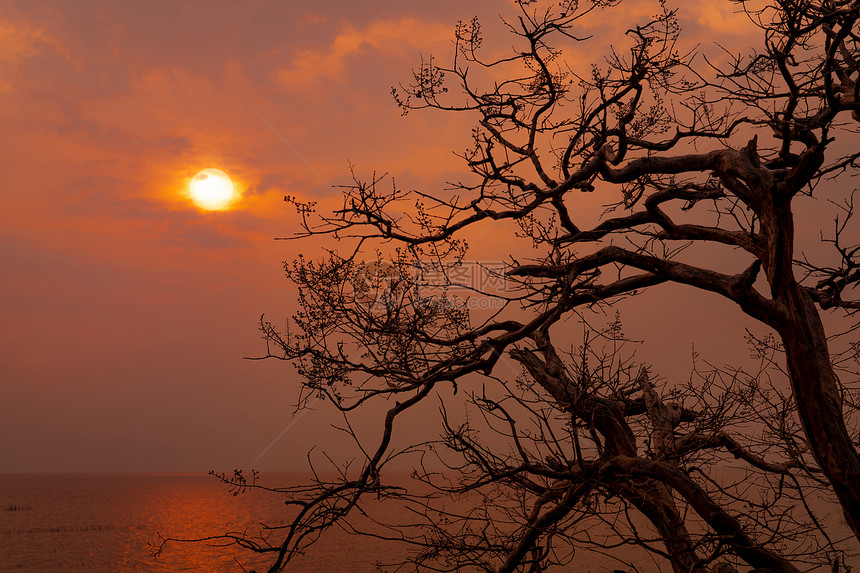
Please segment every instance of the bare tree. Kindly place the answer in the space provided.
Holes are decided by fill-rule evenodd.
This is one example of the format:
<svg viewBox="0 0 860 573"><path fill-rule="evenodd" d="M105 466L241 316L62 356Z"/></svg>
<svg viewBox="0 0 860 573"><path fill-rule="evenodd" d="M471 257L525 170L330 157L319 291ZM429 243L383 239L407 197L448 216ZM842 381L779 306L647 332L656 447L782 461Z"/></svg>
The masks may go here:
<svg viewBox="0 0 860 573"><path fill-rule="evenodd" d="M609 352L587 338L576 354L564 360L542 330L533 335L534 350L517 349L510 353L526 370L518 385L500 383L507 393L491 399L486 391L469 394L469 402L486 426L511 441L509 449L482 438L476 424L468 421L455 426L444 417L445 432L438 451L449 453L443 466L460 478L452 487L448 472L427 472L419 475L437 490L457 494L471 492L478 501L467 514L439 511L422 501L424 513L436 515L409 538L413 543L431 529L437 538L455 539L443 561L490 571L543 570L583 551L606 552L632 543L666 559L674 571L698 571L721 559L740 560L760 569L795 572L800 563L821 563L836 553L836 548L797 500L821 484L814 468L805 467L796 451L787 455L791 438L780 430L756 440L740 433L745 425L768 421L767 428L785 412L786 400L776 400L760 385L764 377L714 370L698 375L691 383L670 393L671 402L658 395L648 372L617 347L620 333L617 322L597 338L609 342ZM439 562L440 544L436 543L413 559L423 569L436 569L428 561ZM742 461L738 472L729 476L718 470L734 457ZM782 464L765 461L770 456L785 460ZM391 531L403 530L402 524L389 524ZM487 534L487 523L500 533Z"/></svg>
<svg viewBox="0 0 860 573"><path fill-rule="evenodd" d="M442 437L393 451L390 445L395 417L406 411L399 402L388 412L383 444L355 468L344 467L335 479L320 474L312 484L268 490L297 508L293 520L266 526L258 537L244 532L210 538L234 542L254 552L274 554L271 571L282 570L327 528L335 524L357 534L401 542L414 550L405 559L379 563L397 569L408 563L421 570L540 571L568 563L581 554L611 555L621 566L640 569L626 547L636 546L677 571L702 571L744 562L763 571L800 571L810 566L832 564L837 572L843 549L821 524L813 506L827 483L798 438L801 430L791 400L769 379L775 364L771 341L754 341L761 361L754 373L706 367L664 395L658 393L652 376L625 347L618 320L599 333L588 330L582 344L571 355L560 354L543 329L531 335L531 345L510 352L523 367L523 374L515 380L484 375L479 389L465 391L470 414L458 423L452 420L445 405L441 408ZM386 485L387 468L400 456L416 456L411 488L396 480ZM239 473L218 476L238 492L250 488L267 489ZM358 393L377 393L384 385L373 375ZM372 510L382 499L396 508L391 519ZM350 398L323 392L345 410ZM386 382L383 392L397 393L401 390Z"/></svg>
<svg viewBox="0 0 860 573"><path fill-rule="evenodd" d="M724 54L724 66L679 48L676 14L662 5L653 20L632 27L601 64L582 74L565 63L565 50L589 40L578 31L580 21L613 9L614 1L548 3L520 0L507 27L519 42L510 56L485 62L479 22L458 23L451 63L423 60L410 83L392 91L404 113L426 107L476 118L472 146L463 156L470 173L451 192L405 192L376 176L345 188L342 209L318 218L312 205L292 199L304 221L304 236L329 235L350 244L348 254L331 253L321 261L298 259L286 271L300 287L300 311L285 332L262 322L270 356L293 361L306 382L301 404L322 395L347 415L371 401L391 401L378 444L362 448L362 463L331 482L319 479L311 490L283 490L300 511L281 536L251 548L274 555L271 571L279 571L326 527L348 521L370 492L420 506L421 522L400 525L390 536L418 547L413 562L437 570L539 571L567 560L577 547L603 548L634 543L668 560L674 571L698 571L724 558L771 571L796 571L806 563L834 563L836 545L804 499L822 487L833 493L854 535L860 540L860 457L852 373L839 369L858 356L853 324L860 246L852 240L853 193L849 186L860 156L859 3L845 0L734 2L761 30L762 44L748 54ZM784 397L759 377L715 370L672 394L642 367L620 366L614 353L600 354L595 367L586 359L595 348L587 343L565 358L555 343L572 317L664 283L681 283L725 298L776 335L756 344L763 354L773 350L792 391ZM499 303L493 312L476 313L450 295L454 271L465 258L468 229L513 221L535 254L530 261L509 260L507 292L474 292ZM445 406L456 402L444 391L442 440L393 450L391 436L407 410L449 388L464 391L474 413L470 423L451 423ZM405 455L420 456L416 476L436 490L482 500L462 514L438 507L434 498L383 485L382 467ZM793 221L798 204L812 203L835 210L833 224L814 245L798 245ZM592 192L608 196L611 204L596 225L583 229L575 220L577 196ZM474 419L509 442L510 450L476 438ZM828 337L822 317L825 312L842 315L842 338ZM595 541L582 524L601 520L615 535ZM733 459L743 468L733 477L718 477L709 470ZM520 365L525 375L515 381L498 367L503 357ZM456 480L424 463L437 453ZM429 271L447 279L430 288L421 278Z"/></svg>

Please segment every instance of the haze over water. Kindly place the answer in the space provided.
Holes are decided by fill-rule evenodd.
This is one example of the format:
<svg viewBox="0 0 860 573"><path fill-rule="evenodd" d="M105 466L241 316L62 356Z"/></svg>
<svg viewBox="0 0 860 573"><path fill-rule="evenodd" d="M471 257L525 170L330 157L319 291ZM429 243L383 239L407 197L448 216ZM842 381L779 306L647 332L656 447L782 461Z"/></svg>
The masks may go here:
<svg viewBox="0 0 860 573"><path fill-rule="evenodd" d="M0 475L0 570L27 573L61 572L66 573L169 572L187 571L192 572L242 571L233 556L240 555L235 546L224 548L205 543L170 544L156 560L151 556L149 544L157 542L159 533L179 537L195 537L230 531L253 530L259 522L274 523L287 515L283 505L257 491L233 497L216 478L205 475ZM296 570L306 572L342 571L368 572L377 570L369 561L373 556L374 541L345 536L340 530L331 530L332 536L296 564ZM262 563L241 555L241 563L247 569L265 570Z"/></svg>
<svg viewBox="0 0 860 573"><path fill-rule="evenodd" d="M151 557L150 544L158 542L159 534L176 537L197 537L232 531L256 532L259 523L282 524L289 514L278 498L259 491L233 496L216 478L202 474L150 474L92 475L0 475L0 572L39 573L51 572L82 573L204 572L243 571L236 559L248 570L267 571L266 561L253 559L233 546L221 547L207 543L171 543L158 558ZM332 528L303 556L297 559L288 570L306 573L368 573L378 571L375 562L391 563L405 555L404 547L371 538L349 535L339 528ZM569 570L605 572L621 567L617 561L581 552ZM623 557L630 560L643 573L661 570L649 557L625 548ZM268 485L281 486L307 481L297 474L265 474ZM397 506L386 504L384 510L388 519L397 519ZM403 519L415 516L404 513Z"/></svg>
<svg viewBox="0 0 860 573"><path fill-rule="evenodd" d="M216 478L203 474L161 474L79 475L0 475L0 572L41 573L49 572L82 573L204 572L243 571L235 559L247 570L267 571L266 561L252 558L234 546L222 547L208 543L170 543L158 558L151 557L150 545L159 541L159 535L194 538L231 531L256 531L259 523L278 524L288 517L288 512L277 498L255 490L234 497ZM389 542L347 534L339 528L331 528L306 554L293 562L288 570L306 573L377 572L376 562L391 563L406 554L404 548ZM611 571L618 562L591 555L576 562L588 571ZM272 485L297 484L300 476L292 474L269 474L263 477ZM643 572L660 570L645 557L638 569ZM397 507L387 503L387 518L396 519ZM415 517L404 513L403 518Z"/></svg>

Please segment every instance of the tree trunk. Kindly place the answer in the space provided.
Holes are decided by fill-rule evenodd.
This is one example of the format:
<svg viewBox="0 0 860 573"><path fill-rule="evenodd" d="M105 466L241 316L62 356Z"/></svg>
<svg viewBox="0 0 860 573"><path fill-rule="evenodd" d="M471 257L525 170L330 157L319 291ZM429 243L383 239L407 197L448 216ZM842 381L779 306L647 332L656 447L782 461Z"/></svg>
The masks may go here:
<svg viewBox="0 0 860 573"><path fill-rule="evenodd" d="M790 381L801 420L813 455L830 482L844 512L847 521L856 537L860 540L860 458L845 424L838 380L831 363L823 324L813 302L799 285L784 290L785 314L776 326L784 344Z"/></svg>
<svg viewBox="0 0 860 573"><path fill-rule="evenodd" d="M510 352L511 356L525 366L532 378L550 394L561 409L569 411L574 423L579 419L587 421L603 436L605 454L611 456L619 455L633 457L638 456L635 436L625 418L621 405L610 399L594 395L585 394L568 376L560 359L546 336L537 338L547 362L540 359L533 351L517 349ZM699 560L687 529L669 489L657 480L646 476L635 481L621 480L614 488L620 495L634 505L651 523L657 531L665 547L675 573L689 573L700 569L695 568Z"/></svg>
<svg viewBox="0 0 860 573"><path fill-rule="evenodd" d="M622 496L630 501L652 524L657 530L666 549L674 573L686 573L704 571L703 567L697 565L700 561L690 540L689 534L684 521L678 511L670 490L663 484L656 480L644 478L633 487L628 486L625 491L619 492Z"/></svg>

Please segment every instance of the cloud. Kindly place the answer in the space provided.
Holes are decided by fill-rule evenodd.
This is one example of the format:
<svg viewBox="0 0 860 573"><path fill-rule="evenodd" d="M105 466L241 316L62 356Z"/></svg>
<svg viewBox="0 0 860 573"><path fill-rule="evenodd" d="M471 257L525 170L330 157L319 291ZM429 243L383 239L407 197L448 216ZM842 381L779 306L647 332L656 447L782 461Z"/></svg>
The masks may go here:
<svg viewBox="0 0 860 573"><path fill-rule="evenodd" d="M399 57L410 56L421 50L433 50L451 39L451 27L436 23L430 23L411 18L396 20L385 20L373 22L361 30L346 24L325 51L299 51L295 55L292 67L279 70L276 75L278 81L285 85L292 87L306 86L322 77L340 80L348 69L350 58L357 55L363 50L369 48L376 51Z"/></svg>
<svg viewBox="0 0 860 573"><path fill-rule="evenodd" d="M191 149L191 141L186 137L181 137L169 135L162 135L157 138L156 143L162 152L166 152L175 153L186 150Z"/></svg>
<svg viewBox="0 0 860 573"><path fill-rule="evenodd" d="M23 60L36 56L45 51L66 54L58 42L48 36L43 28L34 27L31 23L23 20L14 21L0 16L0 93L15 91L14 83L9 80L16 76L20 64Z"/></svg>
<svg viewBox="0 0 860 573"><path fill-rule="evenodd" d="M739 4L732 10L729 5L720 3L705 2L701 3L691 3L684 7L693 14L698 25L705 29L701 34L706 34L710 37L716 36L750 36L755 34L757 28L750 18L743 10Z"/></svg>
<svg viewBox="0 0 860 573"><path fill-rule="evenodd" d="M245 192L245 195L262 195L271 192L278 194L285 194L294 180L294 178L285 175L281 173L261 173L248 187Z"/></svg>
<svg viewBox="0 0 860 573"><path fill-rule="evenodd" d="M34 26L29 22L22 20L13 21L7 18L0 17L0 63L18 62L22 59L36 54L48 47L55 51L63 53L64 51L58 42L48 36L44 28Z"/></svg>
<svg viewBox="0 0 860 573"><path fill-rule="evenodd" d="M160 236L160 241L164 244L183 248L198 247L217 250L234 248L246 245L248 241L234 234L230 234L226 229L219 228L205 221L194 223L182 221L173 221L168 232Z"/></svg>

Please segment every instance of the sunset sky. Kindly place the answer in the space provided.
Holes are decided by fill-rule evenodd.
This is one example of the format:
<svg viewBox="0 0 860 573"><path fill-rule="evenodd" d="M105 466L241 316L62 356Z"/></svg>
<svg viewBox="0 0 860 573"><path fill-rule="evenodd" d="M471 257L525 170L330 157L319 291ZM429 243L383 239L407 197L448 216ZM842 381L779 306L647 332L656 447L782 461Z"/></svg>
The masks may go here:
<svg viewBox="0 0 860 573"><path fill-rule="evenodd" d="M312 440L335 445L323 408L298 420L276 445L257 461L258 456L288 424L300 383L289 364L243 360L265 351L256 329L260 314L280 323L295 309L295 291L283 277L282 263L301 253L319 255L319 242L273 241L298 231L296 213L282 200L285 193L319 201L323 210L339 196L331 186L348 182L350 165L367 177L374 171L395 174L400 185L431 191L458 177L461 163L451 152L466 147L470 124L464 118L419 112L402 118L389 93L391 86L406 80L421 54L450 55L453 24L479 14L488 30L500 29L496 12L510 10L510 2L435 0L431 2L270 0L234 1L0 0L0 365L0 472L199 471L245 467L292 469L303 467L303 454ZM650 342L651 360L669 362L690 355L691 342L708 346L725 333L696 331L695 325L726 310L719 302L692 316L700 298L682 298L674 308L686 337ZM687 38L740 42L748 28L725 9L729 2L705 2L680 14ZM228 210L206 212L189 201L188 182L204 167L228 172L239 195ZM613 13L589 34L622 35L632 18L654 11L653 4L635 3ZM629 313L632 329L652 319L646 305ZM726 330L743 333L742 325L725 322ZM511 41L502 37L494 49L508 49Z"/></svg>

